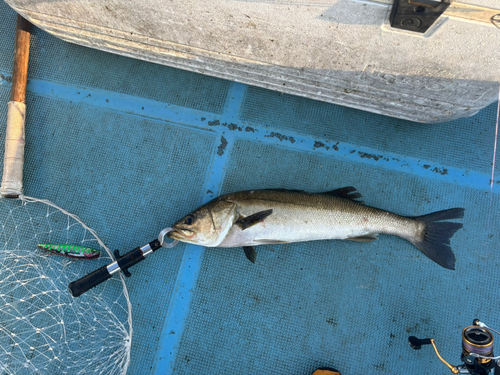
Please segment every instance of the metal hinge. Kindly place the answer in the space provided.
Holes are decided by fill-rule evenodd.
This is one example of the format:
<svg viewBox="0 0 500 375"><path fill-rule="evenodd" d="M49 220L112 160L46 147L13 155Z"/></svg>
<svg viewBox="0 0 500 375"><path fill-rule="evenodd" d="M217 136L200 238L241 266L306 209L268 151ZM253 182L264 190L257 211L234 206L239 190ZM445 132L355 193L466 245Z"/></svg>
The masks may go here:
<svg viewBox="0 0 500 375"><path fill-rule="evenodd" d="M390 21L391 27L415 32L424 33L428 30L450 5L450 0L394 0L390 16Z"/></svg>

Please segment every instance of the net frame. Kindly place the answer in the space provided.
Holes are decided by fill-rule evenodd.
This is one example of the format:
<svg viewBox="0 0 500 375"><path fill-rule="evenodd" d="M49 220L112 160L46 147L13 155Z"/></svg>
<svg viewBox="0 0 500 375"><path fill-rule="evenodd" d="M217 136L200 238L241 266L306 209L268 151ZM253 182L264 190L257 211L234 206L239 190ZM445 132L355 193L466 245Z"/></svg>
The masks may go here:
<svg viewBox="0 0 500 375"><path fill-rule="evenodd" d="M98 289L89 293L83 298L72 298L67 288L68 281L83 275L95 266L94 260L71 259L37 249L35 243L52 235L61 238L61 233L65 231L67 241L70 237L70 231L74 231L72 240L87 244L91 242L98 244L102 252L101 263L115 261L113 254L93 229L88 226L78 217L50 201L21 195L18 199L0 198L0 209L10 214L0 216L0 239L4 239L0 246L0 314L4 316L0 321L0 373L13 374L38 374L43 373L60 374L126 374L130 361L131 342L133 334L132 317L132 307L123 275L119 275L111 285L113 293L120 293L116 299L108 304L103 291ZM108 358L98 358L99 364L85 366L86 357L111 352ZM39 215L31 218L28 208L33 206L47 211L44 218ZM31 238L20 239L18 229L22 225L34 234ZM93 331L102 335L108 332L121 339L113 343L109 337L92 336ZM47 327L36 326L42 317L54 324ZM56 224L63 229L56 229L49 224L55 214ZM9 302L7 293L18 295L18 300ZM26 271L11 265L27 263ZM86 345L95 337L101 345ZM42 343L37 347L30 342L42 338ZM26 273L16 280L15 273L20 271ZM121 283L121 292L114 289L115 283ZM50 287L45 290L40 290L38 283ZM38 278L34 278L33 269L39 271ZM48 226L40 225L41 220L47 220ZM85 309L94 309L93 314L87 314ZM6 348L6 341L13 343L11 348ZM47 263L55 265L47 270ZM48 306L39 306L49 300ZM29 244L30 249L24 249L25 244ZM23 208L23 213L14 212ZM72 329L66 332L69 325ZM51 339L51 335L59 336Z"/></svg>

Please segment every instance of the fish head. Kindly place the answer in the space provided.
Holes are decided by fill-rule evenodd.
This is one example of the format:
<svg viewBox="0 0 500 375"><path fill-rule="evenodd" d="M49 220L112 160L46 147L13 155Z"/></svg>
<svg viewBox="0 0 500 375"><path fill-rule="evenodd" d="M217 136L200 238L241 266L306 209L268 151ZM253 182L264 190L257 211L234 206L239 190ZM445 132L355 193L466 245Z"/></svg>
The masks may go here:
<svg viewBox="0 0 500 375"><path fill-rule="evenodd" d="M233 225L236 217L236 205L234 202L222 199L215 199L192 212L174 224L172 227L174 231L168 233L168 237L180 241L210 247L216 247L222 242Z"/></svg>

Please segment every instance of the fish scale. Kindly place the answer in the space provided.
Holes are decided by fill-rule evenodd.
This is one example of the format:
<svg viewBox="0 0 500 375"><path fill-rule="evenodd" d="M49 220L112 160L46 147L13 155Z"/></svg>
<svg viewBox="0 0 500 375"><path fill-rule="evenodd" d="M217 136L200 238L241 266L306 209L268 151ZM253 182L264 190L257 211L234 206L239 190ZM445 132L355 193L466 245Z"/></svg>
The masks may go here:
<svg viewBox="0 0 500 375"><path fill-rule="evenodd" d="M236 201L236 212L241 216L245 217L257 212L272 208L273 214L261 222L243 231L240 226L234 225L219 246L224 247L252 246L256 245L333 239L346 239L381 233L397 235L406 239L411 238L418 235L418 222L389 212L367 206L348 199L324 194L290 193L267 191L262 191L252 194L245 193L229 195L227 199Z"/></svg>
<svg viewBox="0 0 500 375"><path fill-rule="evenodd" d="M378 234L396 235L409 241L430 258L445 268L454 269L455 257L450 246L450 240L454 233L462 227L461 223L440 221L463 218L464 208L454 208L417 217L406 217L376 208L367 206L356 200L362 196L351 186L324 193L309 193L292 190L256 190L239 192L221 196L204 205L177 222L173 227L174 231L169 233L169 237L180 241L212 247L243 247L248 259L255 263L256 255L254 246L260 245L335 239L370 242L378 239Z"/></svg>

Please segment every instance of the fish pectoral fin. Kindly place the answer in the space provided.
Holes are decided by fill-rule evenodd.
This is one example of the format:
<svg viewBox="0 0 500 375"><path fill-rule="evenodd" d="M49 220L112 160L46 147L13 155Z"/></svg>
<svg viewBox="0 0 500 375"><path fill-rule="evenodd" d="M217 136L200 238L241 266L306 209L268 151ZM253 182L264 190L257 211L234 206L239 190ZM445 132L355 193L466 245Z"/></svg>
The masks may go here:
<svg viewBox="0 0 500 375"><path fill-rule="evenodd" d="M263 222L267 217L273 213L273 209L268 209L270 210L261 211L246 217L242 217L234 223L239 226L240 226L242 230L244 230L260 222Z"/></svg>
<svg viewBox="0 0 500 375"><path fill-rule="evenodd" d="M349 238L344 239L347 240L359 242L370 242L378 240L378 236L376 234L374 235L367 235L355 237Z"/></svg>
<svg viewBox="0 0 500 375"><path fill-rule="evenodd" d="M252 246L244 246L243 248L245 255L249 261L250 260L253 263L255 263L257 255L255 248Z"/></svg>
<svg viewBox="0 0 500 375"><path fill-rule="evenodd" d="M321 194L333 196L354 200L361 198L362 196L357 190L355 187L349 186L322 193Z"/></svg>

